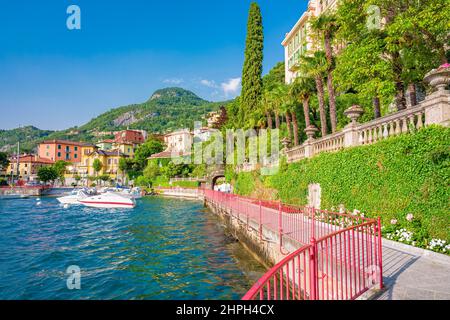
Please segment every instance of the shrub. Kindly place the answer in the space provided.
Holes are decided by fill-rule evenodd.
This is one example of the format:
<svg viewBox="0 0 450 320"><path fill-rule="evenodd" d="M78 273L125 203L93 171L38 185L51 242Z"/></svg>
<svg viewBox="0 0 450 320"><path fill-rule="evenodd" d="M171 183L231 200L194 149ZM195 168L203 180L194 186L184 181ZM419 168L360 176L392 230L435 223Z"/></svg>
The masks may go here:
<svg viewBox="0 0 450 320"><path fill-rule="evenodd" d="M390 138L372 145L346 149L335 153L326 153L288 165L287 169L267 179L267 186L278 189L278 196L283 202L302 204L307 204L308 184L319 183L322 189L321 203L323 208L338 207L341 203L350 210L356 209L367 212L367 216L381 216L384 225L389 225L391 219L397 219L399 223L398 228L405 227L421 238L435 237L441 239L450 239L450 217L449 212L450 186L450 128L432 126L420 130L416 133ZM250 189L253 184L249 177L240 179L240 190ZM413 214L415 218L413 222L408 222L405 217L409 214Z"/></svg>

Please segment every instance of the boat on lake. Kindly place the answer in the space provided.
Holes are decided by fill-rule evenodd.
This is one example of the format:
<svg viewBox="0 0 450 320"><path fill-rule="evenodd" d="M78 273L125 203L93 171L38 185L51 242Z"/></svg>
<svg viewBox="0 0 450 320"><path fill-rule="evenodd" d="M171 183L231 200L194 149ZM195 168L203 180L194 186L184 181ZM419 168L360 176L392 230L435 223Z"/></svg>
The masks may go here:
<svg viewBox="0 0 450 320"><path fill-rule="evenodd" d="M131 188L112 188L108 187L110 188L104 188L100 190L99 189L99 193L107 193L107 192L111 193L115 193L121 196L128 197L126 198L138 199L142 197L142 189L138 187Z"/></svg>
<svg viewBox="0 0 450 320"><path fill-rule="evenodd" d="M56 199L62 204L72 204L70 205L77 204L82 204L78 201L84 199L92 195L93 194L89 194L89 191L85 189L79 189L77 190L73 190L70 194L65 196L59 197Z"/></svg>
<svg viewBox="0 0 450 320"><path fill-rule="evenodd" d="M135 199L121 195L115 192L108 192L97 195L88 197L82 199L78 202L88 207L103 208L133 208L137 205Z"/></svg>

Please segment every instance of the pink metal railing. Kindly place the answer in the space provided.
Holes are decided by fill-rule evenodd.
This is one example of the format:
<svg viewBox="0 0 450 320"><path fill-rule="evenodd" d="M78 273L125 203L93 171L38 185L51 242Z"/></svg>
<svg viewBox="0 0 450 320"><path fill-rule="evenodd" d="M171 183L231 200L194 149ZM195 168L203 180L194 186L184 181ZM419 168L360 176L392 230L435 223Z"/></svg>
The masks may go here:
<svg viewBox="0 0 450 320"><path fill-rule="evenodd" d="M300 249L290 254L266 273L242 299L248 300L253 299L297 299L330 300L355 299L376 283L382 286L382 270L380 224L380 220L310 208L283 204L276 201L261 200L229 194L211 190L202 190L201 192L207 200L225 210L232 218L236 218L248 228L258 232L260 239L264 239L264 229L278 233L280 252L284 252L283 241L289 240L298 243Z"/></svg>

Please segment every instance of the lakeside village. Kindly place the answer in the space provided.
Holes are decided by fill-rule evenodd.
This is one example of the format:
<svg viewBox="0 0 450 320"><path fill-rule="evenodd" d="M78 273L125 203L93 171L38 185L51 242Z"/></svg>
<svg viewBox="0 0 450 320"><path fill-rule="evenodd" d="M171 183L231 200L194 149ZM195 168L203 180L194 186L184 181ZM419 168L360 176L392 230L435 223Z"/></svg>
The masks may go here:
<svg viewBox="0 0 450 320"><path fill-rule="evenodd" d="M391 15L375 31L366 24L367 14L356 5L369 6L364 0L321 1L310 0L306 11L281 43L285 49L284 61L262 78L263 34L261 11L255 2L250 7L241 96L217 112L208 114L208 126L191 132L188 128L156 137L141 130L123 130L114 133L114 138L91 144L58 140L44 141L39 144L36 154L13 157L2 175L11 177L10 183L22 185L53 181L70 186L148 186L168 188L163 194L174 196L190 196L200 199L232 229L237 238L255 251L257 256L273 268L247 292L243 299L297 299L302 300L355 299L371 292L375 284L380 289L390 286L388 299L432 298L446 299L450 298L449 267L449 201L450 74L447 14L444 3L431 6L427 1L411 4L411 8L397 7L397 1L382 2L380 12ZM216 167L209 171L206 165L173 164L172 154L190 152L195 136L207 145L215 128L229 129L279 129L282 148L279 170L271 175L263 175L261 165ZM92 199L103 204L117 203L112 200ZM430 31L425 35L416 25ZM430 289L429 273L434 279Z"/></svg>
<svg viewBox="0 0 450 320"><path fill-rule="evenodd" d="M222 107L218 111L210 112L207 116L207 126L193 130L183 129L168 133L164 135L150 135L144 130L132 130L128 129L114 132L106 132L114 135L114 139L102 139L97 144L65 140L45 140L39 143L35 154L26 154L14 155L9 158L9 165L0 172L0 176L5 178L9 185L31 187L49 183L56 187L85 187L108 186L122 187L135 185L136 181L130 180L127 173L136 157L144 154L143 167L147 167L147 160L154 161L160 167L169 164L173 154L186 155L190 154L195 135L199 142L205 142L209 140L215 128L220 127L223 123L226 116L226 110ZM198 186L194 179L183 179L178 176L174 185L179 185L179 181L186 181L183 186ZM52 175L46 169L56 167L59 171ZM158 186L170 186L173 182L165 180ZM169 174L169 178L173 178L176 172Z"/></svg>

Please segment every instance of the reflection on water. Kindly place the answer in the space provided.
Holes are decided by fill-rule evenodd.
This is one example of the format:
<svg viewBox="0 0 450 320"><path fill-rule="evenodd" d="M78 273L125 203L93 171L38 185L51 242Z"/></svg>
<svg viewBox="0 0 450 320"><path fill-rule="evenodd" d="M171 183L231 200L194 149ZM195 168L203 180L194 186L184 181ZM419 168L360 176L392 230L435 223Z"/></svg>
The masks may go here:
<svg viewBox="0 0 450 320"><path fill-rule="evenodd" d="M141 199L136 209L99 209L75 206L65 209L60 206L55 198L41 198L42 204L37 207L35 199L0 200L0 299L239 299L264 272L264 268L235 240L225 235L223 228L216 217L205 210L200 202L172 199L151 198ZM66 268L71 265L78 265L81 269L81 290L68 290L66 284L67 277Z"/></svg>

